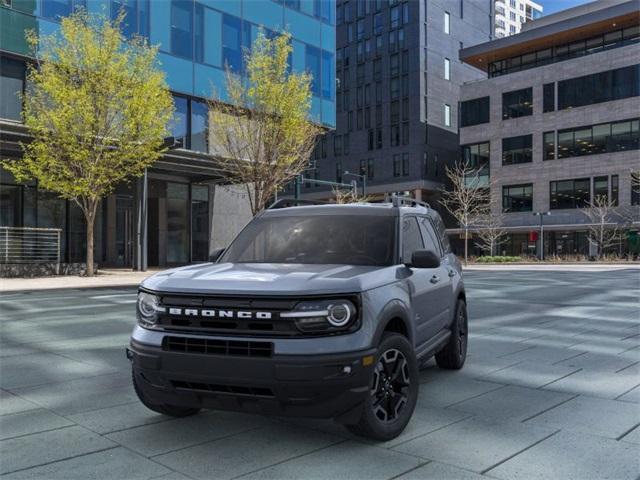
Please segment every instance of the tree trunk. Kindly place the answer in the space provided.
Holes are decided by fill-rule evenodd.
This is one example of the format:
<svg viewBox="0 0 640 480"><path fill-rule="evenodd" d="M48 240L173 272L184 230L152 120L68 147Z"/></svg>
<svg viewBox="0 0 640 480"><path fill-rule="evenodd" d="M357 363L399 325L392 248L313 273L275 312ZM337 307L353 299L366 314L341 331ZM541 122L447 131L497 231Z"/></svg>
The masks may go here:
<svg viewBox="0 0 640 480"><path fill-rule="evenodd" d="M467 266L468 262L468 230L465 224L465 230L464 249L464 265Z"/></svg>
<svg viewBox="0 0 640 480"><path fill-rule="evenodd" d="M97 200L89 200L85 212L86 228L86 276L90 277L95 275L94 266L94 229L97 205Z"/></svg>

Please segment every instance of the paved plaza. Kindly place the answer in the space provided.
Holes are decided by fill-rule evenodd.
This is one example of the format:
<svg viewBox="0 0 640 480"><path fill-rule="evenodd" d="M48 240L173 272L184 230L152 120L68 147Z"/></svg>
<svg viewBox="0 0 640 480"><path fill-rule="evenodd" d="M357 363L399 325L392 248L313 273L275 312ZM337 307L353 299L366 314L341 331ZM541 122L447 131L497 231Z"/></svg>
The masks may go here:
<svg viewBox="0 0 640 480"><path fill-rule="evenodd" d="M135 399L124 349L134 323L135 287L3 293L0 300L0 467L3 478L90 479L221 479L241 477L255 479L483 479L637 479L640 474L640 269L557 270L477 270L465 272L470 314L469 354L465 368L456 372L439 370L431 361L421 372L420 396L414 417L402 436L390 442L376 444L358 439L331 422L274 418L212 411L184 419L170 419L147 410Z"/></svg>

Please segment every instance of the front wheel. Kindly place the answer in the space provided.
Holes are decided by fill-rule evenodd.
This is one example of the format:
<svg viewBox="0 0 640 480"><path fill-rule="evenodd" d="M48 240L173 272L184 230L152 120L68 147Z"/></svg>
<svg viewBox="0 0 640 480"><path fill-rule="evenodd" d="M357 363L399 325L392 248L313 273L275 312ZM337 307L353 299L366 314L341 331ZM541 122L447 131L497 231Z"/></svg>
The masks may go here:
<svg viewBox="0 0 640 480"><path fill-rule="evenodd" d="M345 426L354 434L380 441L390 440L400 435L410 420L416 405L418 393L418 372L417 363L412 346L404 336L394 333L388 333L384 335L376 354L376 364L371 378L369 394L364 402L361 417L357 424Z"/></svg>
<svg viewBox="0 0 640 480"><path fill-rule="evenodd" d="M132 379L135 392L143 405L151 410L164 415L174 417L184 417L193 415L198 413L200 409L198 408L183 407L179 406L162 404L156 404L149 400L140 387L137 380L134 372L132 372Z"/></svg>
<svg viewBox="0 0 640 480"><path fill-rule="evenodd" d="M449 341L442 350L435 355L436 362L439 367L443 369L461 369L465 363L467 350L468 334L468 322L466 304L464 300L460 299L457 303L455 317L451 329L451 335Z"/></svg>

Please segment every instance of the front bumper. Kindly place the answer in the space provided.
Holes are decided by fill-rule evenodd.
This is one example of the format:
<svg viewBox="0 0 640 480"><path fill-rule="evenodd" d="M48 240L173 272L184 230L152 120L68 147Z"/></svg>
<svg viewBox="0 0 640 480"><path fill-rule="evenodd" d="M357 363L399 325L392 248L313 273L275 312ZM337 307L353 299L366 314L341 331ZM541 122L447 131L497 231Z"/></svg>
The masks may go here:
<svg viewBox="0 0 640 480"><path fill-rule="evenodd" d="M157 404L239 411L282 416L296 416L322 418L333 418L344 423L350 423L359 419L360 407L368 392L374 361L364 365L363 358L375 355L375 349L339 354L283 355L274 354L270 357L246 357L166 351L160 346L142 344L132 338L127 354L132 363L133 372L139 387L150 401Z"/></svg>

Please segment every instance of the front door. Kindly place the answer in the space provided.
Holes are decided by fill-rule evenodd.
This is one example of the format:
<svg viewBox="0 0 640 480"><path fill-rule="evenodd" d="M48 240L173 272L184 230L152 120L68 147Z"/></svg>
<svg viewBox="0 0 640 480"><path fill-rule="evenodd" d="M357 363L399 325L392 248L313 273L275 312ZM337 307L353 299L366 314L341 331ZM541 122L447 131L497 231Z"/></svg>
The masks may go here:
<svg viewBox="0 0 640 480"><path fill-rule="evenodd" d="M132 196L118 195L116 198L116 229L115 233L116 247L116 266L121 267L133 267L133 219Z"/></svg>

